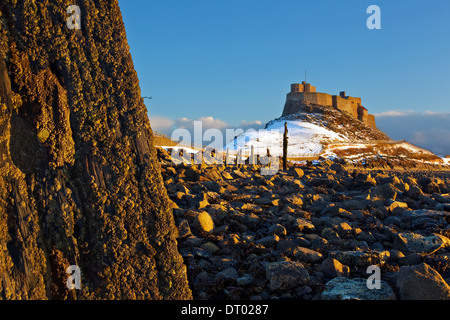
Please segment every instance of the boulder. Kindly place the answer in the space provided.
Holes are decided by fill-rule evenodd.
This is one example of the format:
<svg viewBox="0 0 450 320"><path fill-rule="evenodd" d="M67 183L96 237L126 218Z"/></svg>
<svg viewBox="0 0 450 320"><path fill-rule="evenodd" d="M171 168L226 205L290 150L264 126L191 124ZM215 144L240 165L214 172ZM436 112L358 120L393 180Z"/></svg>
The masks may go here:
<svg viewBox="0 0 450 320"><path fill-rule="evenodd" d="M420 265L412 266L402 267L399 272L397 280L397 286L399 290L400 300L450 300L450 287L438 272L425 263L418 264Z"/></svg>
<svg viewBox="0 0 450 320"><path fill-rule="evenodd" d="M306 233L315 231L315 226L310 222L305 219L301 218L296 218L294 222L294 225L297 230L297 231Z"/></svg>
<svg viewBox="0 0 450 320"><path fill-rule="evenodd" d="M198 231L203 232L211 232L214 228L214 222L210 215L206 212L202 210L195 218L194 222L194 226Z"/></svg>
<svg viewBox="0 0 450 320"><path fill-rule="evenodd" d="M302 178L304 175L304 171L300 168L291 168L288 173L296 178Z"/></svg>
<svg viewBox="0 0 450 320"><path fill-rule="evenodd" d="M233 174L236 176L238 177L236 178L240 178L244 179L248 177L248 174L244 173L239 170L233 170Z"/></svg>
<svg viewBox="0 0 450 320"><path fill-rule="evenodd" d="M232 175L229 173L225 171L223 171L222 174L223 179L228 180L232 180L234 179Z"/></svg>
<svg viewBox="0 0 450 320"><path fill-rule="evenodd" d="M300 247L296 249L294 254L295 258L302 262L309 263L316 263L322 260L323 258L322 254L313 250L307 248L301 247Z"/></svg>
<svg viewBox="0 0 450 320"><path fill-rule="evenodd" d="M287 205L292 204L294 208L297 207L302 207L303 203L303 198L302 200L301 195L293 194L289 196L284 198L283 200Z"/></svg>
<svg viewBox="0 0 450 320"><path fill-rule="evenodd" d="M223 219L230 214L226 207L220 204L210 204L208 208L208 212L215 221L219 220L219 221Z"/></svg>
<svg viewBox="0 0 450 320"><path fill-rule="evenodd" d="M395 209L399 208L403 209L407 209L408 208L408 204L404 202L394 201L390 201L388 208L392 213Z"/></svg>
<svg viewBox="0 0 450 320"><path fill-rule="evenodd" d="M232 267L229 267L225 269L216 274L214 281L216 282L229 281L234 281L238 279L239 277L239 275L236 269Z"/></svg>
<svg viewBox="0 0 450 320"><path fill-rule="evenodd" d="M434 206L440 203L434 199L433 200L430 196L424 195L419 195L418 199L421 204L423 203L433 207Z"/></svg>
<svg viewBox="0 0 450 320"><path fill-rule="evenodd" d="M370 173L368 174L362 173L358 173L355 178L356 185L362 187L366 187L375 186L376 184L376 180L372 177Z"/></svg>
<svg viewBox="0 0 450 320"><path fill-rule="evenodd" d="M200 201L199 202L197 208L198 209L200 210L203 209L209 205L209 203L207 199L206 198Z"/></svg>
<svg viewBox="0 0 450 320"><path fill-rule="evenodd" d="M430 254L436 252L442 248L447 247L450 243L450 239L444 236L437 234L432 235L427 237L419 234L411 232L412 233L399 233L394 235L393 248L399 250L404 253L423 253Z"/></svg>
<svg viewBox="0 0 450 320"><path fill-rule="evenodd" d="M192 251L193 256L200 258L207 259L211 258L211 253L201 248L193 248Z"/></svg>
<svg viewBox="0 0 450 320"><path fill-rule="evenodd" d="M440 193L440 186L443 184L439 184L435 181L431 181L428 183L426 183L422 185L422 189L425 193L430 194L436 193Z"/></svg>
<svg viewBox="0 0 450 320"><path fill-rule="evenodd" d="M330 228L324 228L321 233L321 237L325 238L325 239L330 241L335 240L340 240L339 234L335 231Z"/></svg>
<svg viewBox="0 0 450 320"><path fill-rule="evenodd" d="M205 242L207 243L203 244L201 248L206 251L210 253L211 254L213 254L220 250L220 248L218 246L211 242Z"/></svg>
<svg viewBox="0 0 450 320"><path fill-rule="evenodd" d="M367 285L367 280L362 278L349 279L342 277L338 277L329 281L321 295L321 300L396 300L396 297L392 289L386 281L380 280L381 284L381 289L369 289Z"/></svg>
<svg viewBox="0 0 450 320"><path fill-rule="evenodd" d="M280 239L277 235L268 235L270 236L266 236L254 242L257 244L260 244L264 246L265 247L275 247Z"/></svg>
<svg viewBox="0 0 450 320"><path fill-rule="evenodd" d="M419 196L424 195L421 189L417 186L411 186L408 191L405 192L406 195L412 199L417 200L419 199Z"/></svg>
<svg viewBox="0 0 450 320"><path fill-rule="evenodd" d="M440 194L434 193L432 196L434 199L441 203L445 203L449 204L450 202L450 195L448 194Z"/></svg>
<svg viewBox="0 0 450 320"><path fill-rule="evenodd" d="M320 266L319 265L318 271L322 272L324 275L330 278L343 277L348 277L350 273L350 269L348 266L344 265L334 258L328 257L328 258L324 260Z"/></svg>
<svg viewBox="0 0 450 320"><path fill-rule="evenodd" d="M237 286L247 286L253 283L255 279L252 276L248 275L244 275L244 276L238 278L236 281Z"/></svg>
<svg viewBox="0 0 450 320"><path fill-rule="evenodd" d="M342 164L338 163L333 163L330 167L331 170L336 171L336 173L341 173L346 171L345 167Z"/></svg>
<svg viewBox="0 0 450 320"><path fill-rule="evenodd" d="M185 238L192 235L188 220L184 219L183 219L179 222L178 229L178 238Z"/></svg>
<svg viewBox="0 0 450 320"><path fill-rule="evenodd" d="M269 282L268 286L270 290L275 291L280 291L293 289L299 286L309 283L310 277L308 272L302 263L294 261L284 261L278 262L268 263L265 268L266 272L266 276Z"/></svg>
<svg viewBox="0 0 450 320"><path fill-rule="evenodd" d="M370 189L370 197L372 201L383 200L381 201L390 200L395 200L397 196L397 192L395 190L394 186L391 184L387 183Z"/></svg>
<svg viewBox="0 0 450 320"><path fill-rule="evenodd" d="M450 213L443 211L435 210L419 209L417 210L405 211L402 213L402 217L407 220L411 221L420 218L424 218L424 217L436 219L443 218L450 218Z"/></svg>
<svg viewBox="0 0 450 320"><path fill-rule="evenodd" d="M367 200L359 199L351 199L349 200L343 201L340 205L341 208L347 210L362 210L367 209L368 205L369 202ZM342 213L339 212L338 215L342 216Z"/></svg>
<svg viewBox="0 0 450 320"><path fill-rule="evenodd" d="M280 224L275 224L271 226L270 226L268 230L268 233L272 235L276 235L282 237L287 235L287 231L285 227Z"/></svg>
<svg viewBox="0 0 450 320"><path fill-rule="evenodd" d="M341 222L343 223L339 223L336 227L336 230L338 233L340 237L347 237L351 235L353 231L351 226L346 222Z"/></svg>

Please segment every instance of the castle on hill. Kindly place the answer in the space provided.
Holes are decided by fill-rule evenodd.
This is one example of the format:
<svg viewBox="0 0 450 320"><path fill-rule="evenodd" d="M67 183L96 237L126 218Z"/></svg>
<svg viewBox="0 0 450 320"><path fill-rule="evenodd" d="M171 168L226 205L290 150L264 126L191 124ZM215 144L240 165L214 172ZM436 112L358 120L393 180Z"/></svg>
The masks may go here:
<svg viewBox="0 0 450 320"><path fill-rule="evenodd" d="M368 113L368 110L362 106L361 99L362 98L347 96L344 90L338 95L332 95L325 93L316 92L316 87L315 87L305 81L300 84L296 83L291 85L291 92L287 94L287 99L282 116L284 116L301 112L308 112L314 106L326 106L333 107L340 110L345 113L350 115L371 127L376 128L375 116Z"/></svg>

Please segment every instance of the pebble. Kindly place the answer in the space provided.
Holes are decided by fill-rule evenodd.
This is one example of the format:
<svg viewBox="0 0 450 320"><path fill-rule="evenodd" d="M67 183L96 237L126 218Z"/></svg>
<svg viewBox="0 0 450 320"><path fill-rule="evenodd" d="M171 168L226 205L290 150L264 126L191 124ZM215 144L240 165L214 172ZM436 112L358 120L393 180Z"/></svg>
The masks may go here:
<svg viewBox="0 0 450 320"><path fill-rule="evenodd" d="M203 232L211 232L214 228L214 222L210 215L206 212L202 211L195 217L194 226L198 231Z"/></svg>

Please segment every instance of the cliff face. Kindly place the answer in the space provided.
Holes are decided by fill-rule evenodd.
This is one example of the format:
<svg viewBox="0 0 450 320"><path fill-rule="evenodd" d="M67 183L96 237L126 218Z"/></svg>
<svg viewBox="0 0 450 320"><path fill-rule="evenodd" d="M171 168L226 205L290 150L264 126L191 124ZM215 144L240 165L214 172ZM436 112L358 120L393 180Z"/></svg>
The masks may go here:
<svg viewBox="0 0 450 320"><path fill-rule="evenodd" d="M171 206L161 176L153 143L152 133L127 43L125 31L117 1L77 0L81 10L81 30L70 30L66 27L68 0L1 0L0 5L0 299L190 299L191 295L182 258L177 251L176 233ZM70 292L66 287L66 267L77 264L81 270L82 289Z"/></svg>

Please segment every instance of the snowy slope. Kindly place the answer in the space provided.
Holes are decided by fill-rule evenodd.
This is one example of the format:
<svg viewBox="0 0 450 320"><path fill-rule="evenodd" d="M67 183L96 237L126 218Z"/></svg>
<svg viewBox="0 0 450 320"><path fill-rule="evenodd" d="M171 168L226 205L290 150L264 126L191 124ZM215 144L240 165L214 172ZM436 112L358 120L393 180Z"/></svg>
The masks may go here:
<svg viewBox="0 0 450 320"><path fill-rule="evenodd" d="M249 153L253 145L256 154L266 154L268 148L270 149L270 153L275 156L282 156L282 151L284 128L285 121L287 123L289 140L288 143L288 151L289 157L315 156L321 153L323 149L323 142L333 140L344 141L346 137L329 130L321 125L301 120L272 120L264 130L254 131L248 131L238 137L232 142L227 144L223 150L229 149L230 151L243 150L244 153Z"/></svg>
<svg viewBox="0 0 450 320"><path fill-rule="evenodd" d="M405 141L394 141L376 129L365 126L362 122L335 110L328 110L329 114L303 113L282 117L268 123L265 130L255 131L248 131L240 135L233 141L224 146L224 153L228 148L230 155L236 154L238 150L242 150L244 156L249 156L253 145L256 154L265 155L269 147L272 156L282 156L284 126L287 122L288 132L288 158L295 161L304 158L321 156L323 158L342 158L356 162L369 159L386 158L398 158L421 162L442 160L429 151L413 145Z"/></svg>
<svg viewBox="0 0 450 320"><path fill-rule="evenodd" d="M175 150L176 151L183 150L188 153L193 154L195 154L199 152L199 150L196 150L188 147L180 146L182 147L174 146L158 146L161 148L167 151Z"/></svg>

